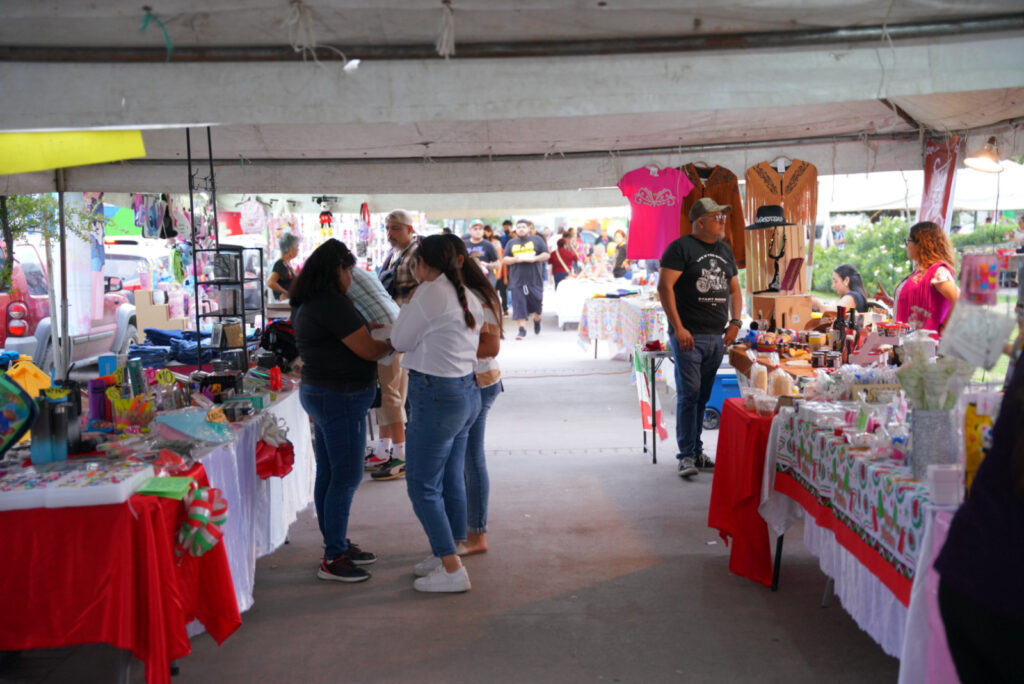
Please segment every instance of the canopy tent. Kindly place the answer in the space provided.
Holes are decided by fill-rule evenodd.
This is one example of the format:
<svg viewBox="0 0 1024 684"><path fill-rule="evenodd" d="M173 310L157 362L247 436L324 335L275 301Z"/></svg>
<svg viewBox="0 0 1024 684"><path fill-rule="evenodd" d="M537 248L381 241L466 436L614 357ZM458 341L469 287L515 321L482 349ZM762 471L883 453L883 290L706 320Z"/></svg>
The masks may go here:
<svg viewBox="0 0 1024 684"><path fill-rule="evenodd" d="M506 205L496 194L517 191L519 205L539 209L586 205L591 197L605 199L624 173L645 164L675 165L700 159L738 171L780 154L814 162L821 175L921 168L921 133L964 132L969 149L995 134L1005 155L1024 153L1024 137L1013 135L1024 116L1024 22L1018 0L979 0L970 4L921 0L893 3L883 0L767 0L753 4L743 0L632 0L584 5L573 0L458 0L455 4L455 53L446 61L434 49L442 13L440 1L313 0L221 6L190 0L152 10L167 31L138 32L145 13L127 0L78 5L9 0L0 30L0 89L19 96L0 100L0 125L6 130L143 128L146 159L72 168L65 176L68 190L185 192L184 126L212 124L219 192L306 192L403 197L448 196L443 203L469 212ZM0 175L0 194L54 189L52 174ZM358 69L345 71L340 53L363 60Z"/></svg>

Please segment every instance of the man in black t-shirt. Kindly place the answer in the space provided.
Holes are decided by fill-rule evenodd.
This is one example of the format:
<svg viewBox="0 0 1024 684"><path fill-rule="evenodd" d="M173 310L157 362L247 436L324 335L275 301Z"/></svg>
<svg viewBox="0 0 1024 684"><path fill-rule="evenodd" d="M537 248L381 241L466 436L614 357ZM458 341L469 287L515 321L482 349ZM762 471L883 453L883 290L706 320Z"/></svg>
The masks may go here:
<svg viewBox="0 0 1024 684"><path fill-rule="evenodd" d="M469 256L476 260L492 285L496 284L494 275L491 269L500 263L496 249L489 241L484 239L484 227L482 223L476 222L470 226L469 236L464 239Z"/></svg>
<svg viewBox="0 0 1024 684"><path fill-rule="evenodd" d="M512 316L518 323L517 341L526 338L526 319L532 314L535 334L540 334L543 293L543 280L542 267L550 257L545 240L539 236L530 234L528 221L519 220L516 225L516 236L506 244L502 261L509 267L509 291L513 312Z"/></svg>
<svg viewBox="0 0 1024 684"><path fill-rule="evenodd" d="M737 275L737 267L730 247L724 243L726 214L732 210L729 205L719 205L709 198L701 198L688 213L694 232L670 243L661 257L658 284L658 293L669 324L669 339L674 354L677 397L676 430L680 476L686 478L696 475L699 467L712 468L714 463L704 455L701 439L703 417L726 346L734 342L741 325L742 297Z"/></svg>

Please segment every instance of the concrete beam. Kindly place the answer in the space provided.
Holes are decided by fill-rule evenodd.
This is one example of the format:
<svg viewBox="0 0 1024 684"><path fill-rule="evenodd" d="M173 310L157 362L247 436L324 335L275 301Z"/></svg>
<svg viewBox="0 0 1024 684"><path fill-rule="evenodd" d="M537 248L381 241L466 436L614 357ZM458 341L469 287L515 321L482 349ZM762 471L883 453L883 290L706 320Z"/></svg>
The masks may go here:
<svg viewBox="0 0 1024 684"><path fill-rule="evenodd" d="M866 48L862 46L780 51L759 50L693 54L664 54L544 59L365 62L355 73L343 74L339 64L76 64L0 63L0 92L19 94L0 99L0 127L5 130L142 126L215 123L291 124L455 121L585 116L655 112L685 112L714 109L744 109L843 102L934 93L1024 87L1024 35L1000 35Z"/></svg>

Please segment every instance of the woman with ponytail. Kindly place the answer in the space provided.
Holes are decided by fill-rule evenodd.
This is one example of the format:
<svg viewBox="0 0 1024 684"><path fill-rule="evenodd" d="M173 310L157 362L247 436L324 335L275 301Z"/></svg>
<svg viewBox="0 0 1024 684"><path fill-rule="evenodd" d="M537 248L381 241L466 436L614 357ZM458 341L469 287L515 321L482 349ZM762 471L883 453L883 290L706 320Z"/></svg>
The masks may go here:
<svg viewBox="0 0 1024 684"><path fill-rule="evenodd" d="M467 527L462 536L456 535L457 549L460 556L474 555L487 552L486 532L489 492L489 482L485 454L485 436L487 415L498 395L502 390L500 368L496 359L502 335L502 307L500 299L495 289L474 260L470 259L467 248L462 240L450 235L451 240L456 249L465 285L482 302L483 314L475 372L477 385L480 389L481 401L480 411L469 432L465 460L465 470L467 505Z"/></svg>
<svg viewBox="0 0 1024 684"><path fill-rule="evenodd" d="M466 530L465 454L469 431L480 410L480 396L474 373L484 312L478 298L467 291L453 241L437 234L423 239L414 258L413 273L419 284L411 300L403 308L393 327L390 341L396 350L406 352L402 364L409 372L406 481L411 504L427 535L433 555L414 566L416 590L426 592L463 592L470 589L470 581L456 551L456 536L462 537Z"/></svg>

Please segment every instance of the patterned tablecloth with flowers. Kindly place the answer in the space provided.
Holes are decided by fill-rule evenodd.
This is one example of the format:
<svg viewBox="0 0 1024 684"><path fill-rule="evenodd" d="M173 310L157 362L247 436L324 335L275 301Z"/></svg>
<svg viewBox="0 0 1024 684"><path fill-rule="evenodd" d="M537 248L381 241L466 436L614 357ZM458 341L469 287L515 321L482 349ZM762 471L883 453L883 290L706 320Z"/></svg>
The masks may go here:
<svg viewBox="0 0 1024 684"><path fill-rule="evenodd" d="M593 298L585 300L579 323L578 344L585 349L594 341L599 339L610 340L619 348L631 350L638 344L642 345L649 341L660 340L667 344L667 325L665 316L659 301L638 297L626 297L622 298Z"/></svg>
<svg viewBox="0 0 1024 684"><path fill-rule="evenodd" d="M875 550L905 578L912 580L924 530L925 507L929 502L928 485L913 478L909 467L888 459L880 460L872 458L869 450L854 448L834 433L798 416L794 410L784 410L777 418L781 423L778 432L776 469L794 479L825 508L829 508L837 520L855 532L858 537Z"/></svg>

